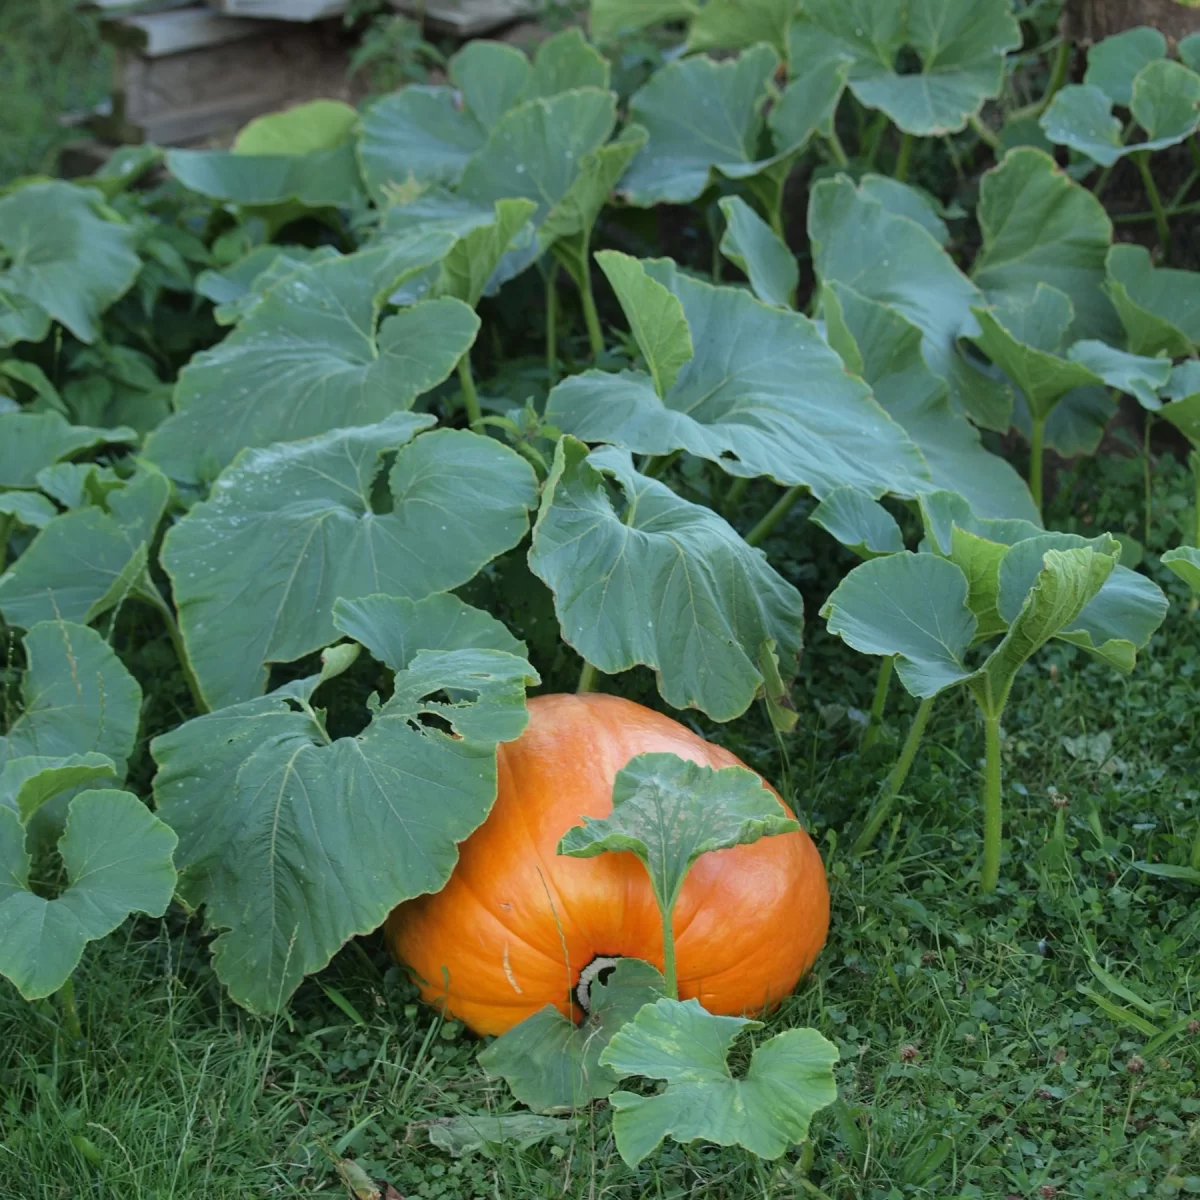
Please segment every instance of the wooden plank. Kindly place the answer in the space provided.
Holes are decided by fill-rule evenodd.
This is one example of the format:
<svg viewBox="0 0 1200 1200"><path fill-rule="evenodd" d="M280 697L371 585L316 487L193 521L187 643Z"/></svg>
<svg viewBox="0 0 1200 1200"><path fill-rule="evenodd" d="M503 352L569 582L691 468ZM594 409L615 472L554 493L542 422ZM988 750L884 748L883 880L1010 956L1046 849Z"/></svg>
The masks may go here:
<svg viewBox="0 0 1200 1200"><path fill-rule="evenodd" d="M121 17L102 22L102 33L106 40L149 59L153 59L235 43L259 35L270 28L269 23L228 17L216 13L207 7L195 6L165 11Z"/></svg>
<svg viewBox="0 0 1200 1200"><path fill-rule="evenodd" d="M341 15L347 8L346 0L208 0L213 7L226 15L305 23Z"/></svg>
<svg viewBox="0 0 1200 1200"><path fill-rule="evenodd" d="M536 14L540 6L532 0L389 0L390 6L405 15L416 18L423 17L428 31L463 39L477 37Z"/></svg>

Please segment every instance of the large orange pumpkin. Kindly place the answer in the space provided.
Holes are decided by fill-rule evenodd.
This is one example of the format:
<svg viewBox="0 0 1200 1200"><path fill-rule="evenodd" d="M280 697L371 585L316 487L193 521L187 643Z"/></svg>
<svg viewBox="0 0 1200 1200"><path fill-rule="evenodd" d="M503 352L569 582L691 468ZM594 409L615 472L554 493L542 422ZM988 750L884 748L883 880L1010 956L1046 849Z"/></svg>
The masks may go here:
<svg viewBox="0 0 1200 1200"><path fill-rule="evenodd" d="M499 746L498 797L489 818L460 848L460 860L444 890L402 904L389 918L386 934L395 953L412 968L426 1001L440 1006L480 1034L499 1034L548 1004L580 1020L576 986L595 972L594 960L630 955L663 967L661 921L645 869L632 854L621 852L581 860L556 854L559 839L584 816L608 816L615 776L635 755L665 751L714 768L743 765L735 756L659 713L614 695L544 695L529 701L530 723L519 740ZM799 831L704 855L691 870L675 908L679 997L696 998L714 1014L743 1014L775 1006L792 989L817 956L828 932L829 898L822 861L808 834Z"/></svg>

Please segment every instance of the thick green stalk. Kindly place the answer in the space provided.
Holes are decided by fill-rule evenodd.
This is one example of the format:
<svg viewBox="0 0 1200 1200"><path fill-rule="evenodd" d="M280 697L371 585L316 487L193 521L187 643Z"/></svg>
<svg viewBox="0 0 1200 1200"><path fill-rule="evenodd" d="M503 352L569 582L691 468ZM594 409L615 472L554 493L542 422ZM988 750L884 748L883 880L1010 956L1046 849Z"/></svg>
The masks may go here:
<svg viewBox="0 0 1200 1200"><path fill-rule="evenodd" d="M557 323L558 319L557 286L558 264L552 260L545 275L546 343L546 352L548 383L552 388L557 381Z"/></svg>
<svg viewBox="0 0 1200 1200"><path fill-rule="evenodd" d="M0 514L0 572L3 572L7 563L7 547L11 529L12 521L11 517L5 514Z"/></svg>
<svg viewBox="0 0 1200 1200"><path fill-rule="evenodd" d="M587 693L595 691L595 687L599 673L596 667L585 660L579 678L576 689L577 693Z"/></svg>
<svg viewBox="0 0 1200 1200"><path fill-rule="evenodd" d="M1044 439L1045 419L1033 417L1032 424L1029 476L1030 493L1040 516L1043 509Z"/></svg>
<svg viewBox="0 0 1200 1200"><path fill-rule="evenodd" d="M147 578L144 587L140 588L136 594L144 599L157 609L163 620L197 712L202 714L210 711L194 672L174 613L151 580Z"/></svg>
<svg viewBox="0 0 1200 1200"><path fill-rule="evenodd" d="M894 663L894 656L885 656L881 661L874 695L867 726L862 739L861 747L863 751L871 750L878 738Z"/></svg>
<svg viewBox="0 0 1200 1200"><path fill-rule="evenodd" d="M1148 151L1141 151L1132 155L1141 175L1154 216L1163 262L1170 260L1170 229L1166 211L1149 165L1150 155Z"/></svg>
<svg viewBox="0 0 1200 1200"><path fill-rule="evenodd" d="M746 542L753 547L762 543L791 509L805 489L801 484L787 490L765 515L757 523L745 537Z"/></svg>
<svg viewBox="0 0 1200 1200"><path fill-rule="evenodd" d="M831 124L830 132L826 140L827 147L833 161L837 166L845 168L850 164L842 143L835 129Z"/></svg>
<svg viewBox="0 0 1200 1200"><path fill-rule="evenodd" d="M662 921L665 993L668 998L678 1000L675 937L673 927L673 915L674 899L660 909Z"/></svg>
<svg viewBox="0 0 1200 1200"><path fill-rule="evenodd" d="M727 490L722 501L722 511L726 518L732 515L748 488L750 480L744 476L735 478Z"/></svg>
<svg viewBox="0 0 1200 1200"><path fill-rule="evenodd" d="M1148 550L1150 546L1153 501L1152 476L1151 438L1153 422L1153 414L1147 409L1144 414L1143 460L1144 492L1144 544Z"/></svg>
<svg viewBox="0 0 1200 1200"><path fill-rule="evenodd" d="M902 139L894 171L894 177L896 181L903 182L907 179L914 141L912 133L904 133Z"/></svg>
<svg viewBox="0 0 1200 1200"><path fill-rule="evenodd" d="M913 763L932 709L935 697L928 697L920 702L899 757L888 777L882 791L852 847L852 853L859 855L868 849L889 815L896 796L902 788Z"/></svg>
<svg viewBox="0 0 1200 1200"><path fill-rule="evenodd" d="M605 342L596 306L589 270L582 271L581 302L593 361L599 360L605 349Z"/></svg>
<svg viewBox="0 0 1200 1200"><path fill-rule="evenodd" d="M1002 768L1000 738L1000 712L985 713L986 755L982 800L984 812L983 862L981 873L981 890L986 893L993 892L998 884L1002 843Z"/></svg>
<svg viewBox="0 0 1200 1200"><path fill-rule="evenodd" d="M1046 111L1054 97L1066 82L1071 60L1072 43L1069 38L1063 37L1058 46L1046 90L1033 115L1039 117Z"/></svg>
<svg viewBox="0 0 1200 1200"><path fill-rule="evenodd" d="M869 171L873 169L881 141L889 123L887 115L882 112L878 112L867 127L862 139L860 154L864 161L864 168Z"/></svg>
<svg viewBox="0 0 1200 1200"><path fill-rule="evenodd" d="M73 979L68 976L58 993L58 997L62 1011L65 1028L69 1039L74 1045L83 1042L83 1034L75 999Z"/></svg>
<svg viewBox="0 0 1200 1200"><path fill-rule="evenodd" d="M473 428L478 426L482 417L481 409L470 363L468 351L462 355L458 362L457 369L464 402L470 424Z"/></svg>

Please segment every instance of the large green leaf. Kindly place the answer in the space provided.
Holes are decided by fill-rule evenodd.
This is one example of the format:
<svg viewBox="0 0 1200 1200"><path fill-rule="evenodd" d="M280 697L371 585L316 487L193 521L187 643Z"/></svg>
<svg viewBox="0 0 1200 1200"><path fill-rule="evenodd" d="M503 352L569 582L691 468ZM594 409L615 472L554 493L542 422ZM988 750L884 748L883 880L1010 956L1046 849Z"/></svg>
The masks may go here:
<svg viewBox="0 0 1200 1200"><path fill-rule="evenodd" d="M842 283L866 298L893 308L922 332L924 357L932 371L947 383L952 405L977 423L1003 431L1009 424L1011 397L1004 386L973 369L959 354L957 339L976 330L969 308L981 302L981 292L964 276L925 226L890 211L863 186L857 187L845 176L820 181L812 190L808 218L815 270L822 284Z"/></svg>
<svg viewBox="0 0 1200 1200"><path fill-rule="evenodd" d="M185 187L211 199L241 206L271 206L294 202L306 208L342 207L352 204L362 186L353 142L347 140L336 146L298 154L257 154L222 151L173 149L167 152L166 165L171 174Z"/></svg>
<svg viewBox="0 0 1200 1200"><path fill-rule="evenodd" d="M662 996L665 981L655 967L636 959L620 958L606 978L597 976L588 990L587 1017L579 1026L550 1004L509 1030L480 1053L477 1060L490 1077L505 1079L517 1100L539 1113L581 1107L590 1100L606 1097L620 1083L617 1073L599 1065L599 1057L613 1035L635 1017L640 1008Z"/></svg>
<svg viewBox="0 0 1200 1200"><path fill-rule="evenodd" d="M1010 151L1001 164L984 174L981 182L978 217L984 242L972 269L972 278L992 304L1029 296L1040 282L1068 295L1075 310L1067 341L1088 337L1116 340L1119 330L1113 311L1101 290L1105 269L1105 257L1112 239L1112 225L1098 200L1059 170L1048 155L1029 146Z"/></svg>
<svg viewBox="0 0 1200 1200"><path fill-rule="evenodd" d="M647 272L645 265L638 260L616 251L601 251L595 257L614 290L648 369L657 395L664 398L673 387L680 371L693 357L694 349L687 319L680 298Z"/></svg>
<svg viewBox="0 0 1200 1200"><path fill-rule="evenodd" d="M36 529L44 528L59 512L53 503L40 493L20 491L0 493L0 516L9 518L17 524ZM7 542L7 533L0 534L0 541ZM0 546L1 553L7 546Z"/></svg>
<svg viewBox="0 0 1200 1200"><path fill-rule="evenodd" d="M794 255L778 235L739 197L725 197L718 203L727 224L720 243L720 251L746 275L756 296L765 303L784 308L794 307L799 278L799 269Z"/></svg>
<svg viewBox="0 0 1200 1200"><path fill-rule="evenodd" d="M242 155L301 155L339 145L348 140L353 133L358 119L355 109L341 100L319 99L255 118L240 130L233 144L233 150Z"/></svg>
<svg viewBox="0 0 1200 1200"><path fill-rule="evenodd" d="M100 635L87 627L57 621L37 624L24 635L23 646L27 664L21 682L21 711L9 725L6 736L0 738L0 759L18 759L30 756L58 758L95 753L104 754L116 764L118 776L123 777L126 760L133 751L138 727L142 696L140 687Z"/></svg>
<svg viewBox="0 0 1200 1200"><path fill-rule="evenodd" d="M159 471L144 470L126 485L108 493L105 509L88 506L65 513L50 520L27 549L0 578L0 610L10 624L24 628L58 618L86 625L131 596L146 595L153 601L158 599L146 570L151 546L169 499L170 484Z"/></svg>
<svg viewBox="0 0 1200 1200"><path fill-rule="evenodd" d="M1180 547L1169 551L1162 556L1161 562L1171 570L1195 592L1200 593L1200 550L1194 547Z"/></svg>
<svg viewBox="0 0 1200 1200"><path fill-rule="evenodd" d="M609 41L623 34L634 32L665 22L684 20L696 14L700 9L696 0L591 0L589 11L589 25L592 35L599 41Z"/></svg>
<svg viewBox="0 0 1200 1200"><path fill-rule="evenodd" d="M678 321L681 310L696 354L680 368L672 388L660 397L653 378L640 372L606 373L592 370L564 381L553 390L547 403L546 420L583 440L612 442L643 454L662 455L681 449L712 461L734 476L769 476L784 485L807 485L818 494L849 483L877 495L891 490L908 496L928 485L928 472L915 446L873 400L866 386L851 378L810 321L798 314L764 306L743 289L714 287L683 274L670 259L638 262L610 252L603 258L607 269L619 262L645 273L643 290L618 292L632 327L655 331L638 335L646 346L657 338L672 346L672 370L685 349Z"/></svg>
<svg viewBox="0 0 1200 1200"><path fill-rule="evenodd" d="M453 234L434 232L380 245L348 256L311 265L280 281L228 337L211 350L196 354L180 375L175 394L176 413L149 436L146 453L171 479L196 485L212 478L242 449L319 435L338 427L370 425L410 406L418 395L444 380L473 341L480 322L468 306L450 297L424 302L378 321L384 297L405 280L442 259L453 242Z"/></svg>
<svg viewBox="0 0 1200 1200"><path fill-rule="evenodd" d="M901 130L923 137L942 135L963 129L970 117L978 113L985 100L998 96L1002 87L1006 52L1021 46L1021 32L1007 0L912 0L906 5L882 4L874 0L806 0L791 33L791 58L794 64L835 55L850 56L849 86L862 105L884 111ZM912 73L899 64L902 49L915 51L921 69Z"/></svg>
<svg viewBox="0 0 1200 1200"><path fill-rule="evenodd" d="M1107 291L1124 327L1130 352L1141 355L1189 356L1200 343L1200 276L1195 272L1155 267L1145 247L1130 244L1112 246L1107 257Z"/></svg>
<svg viewBox="0 0 1200 1200"><path fill-rule="evenodd" d="M813 1029L790 1029L756 1046L744 1078L735 1077L728 1064L729 1051L740 1032L763 1027L759 1021L707 1014L696 1000L681 1002L664 998L644 1007L633 1021L615 1034L599 1060L620 1075L666 1080L666 1090L650 1094L619 1091L610 1096L616 1145L625 1162L633 1167L655 1150L667 1136L684 1143L702 1139L722 1145L739 1145L764 1159L776 1159L807 1137L811 1117L838 1097L832 1069L839 1056L837 1048Z"/></svg>
<svg viewBox="0 0 1200 1200"><path fill-rule="evenodd" d="M1155 410L1162 405L1158 393L1167 386L1172 371L1169 359L1136 355L1115 348L1101 341L1088 339L1075 344L1068 352L1068 357L1074 362L1087 368L1107 386L1119 392L1133 396L1144 408Z"/></svg>
<svg viewBox="0 0 1200 1200"><path fill-rule="evenodd" d="M69 884L57 897L48 900L29 889L30 858L24 846L24 830L14 810L0 806L0 974L10 979L27 1000L39 999L57 992L75 969L87 943L108 935L135 911L162 917L174 893L176 878L172 857L177 841L175 834L131 793L114 790L90 790L77 795L70 804L65 831L58 846Z"/></svg>
<svg viewBox="0 0 1200 1200"><path fill-rule="evenodd" d="M1128 107L1132 101L1134 80L1140 70L1149 63L1166 56L1167 46L1165 37L1158 30L1145 26L1139 26L1105 39L1091 47L1088 52L1084 83L1098 88L1115 104Z"/></svg>
<svg viewBox="0 0 1200 1200"><path fill-rule="evenodd" d="M862 558L867 559L903 551L905 547L901 530L894 517L880 504L865 493L853 487L840 487L832 490L813 510L808 518Z"/></svg>
<svg viewBox="0 0 1200 1200"><path fill-rule="evenodd" d="M221 325L234 324L259 302L273 284L313 261L322 261L340 256L335 248L327 246L310 249L300 246L260 245L224 270L205 270L198 275L195 282L195 292L214 302L214 319Z"/></svg>
<svg viewBox="0 0 1200 1200"><path fill-rule="evenodd" d="M631 203L647 207L662 203L685 203L695 199L704 191L714 170L732 179L746 178L760 172L770 159L760 159L760 141L764 130L763 113L768 86L780 59L769 46L756 45L737 57L719 62L703 55L673 61L658 71L630 100L630 118L648 130L648 140L621 181L620 191Z"/></svg>
<svg viewBox="0 0 1200 1200"><path fill-rule="evenodd" d="M1135 76L1130 110L1133 117L1146 133L1146 140L1134 148L1143 151L1162 149L1185 140L1200 126L1200 75L1177 61L1163 59L1150 62Z"/></svg>
<svg viewBox="0 0 1200 1200"><path fill-rule="evenodd" d="M377 204L391 204L413 185L457 184L473 155L483 149L490 133L515 106L534 99L550 97L574 89L608 89L609 64L586 43L578 29L571 29L543 41L531 62L516 48L499 42L471 41L450 59L448 71L451 86L410 86L385 97L368 108L362 119L359 158L368 189ZM490 200L529 195L525 189L490 194ZM539 156L553 155L553 146L536 147ZM514 157L506 165L511 173L520 160Z"/></svg>
<svg viewBox="0 0 1200 1200"><path fill-rule="evenodd" d="M51 319L62 324L79 340L90 343L99 336L99 315L131 287L141 267L135 230L102 205L98 192L61 181L44 181L19 186L0 199L0 300L0 343L2 347L21 340L39 340L49 333Z"/></svg>
<svg viewBox="0 0 1200 1200"><path fill-rule="evenodd" d="M1037 521L1037 512L1025 482L1008 461L985 450L975 427L949 403L947 384L929 368L922 353L922 331L895 308L864 297L845 285L837 282L823 286L821 303L828 340L851 372L863 377L886 412L901 425L920 451L929 469L933 489L948 489L965 496L975 511L987 517L1019 517Z"/></svg>
<svg viewBox="0 0 1200 1200"><path fill-rule="evenodd" d="M926 698L967 679L971 673L963 659L976 634L977 620L968 605L968 579L956 565L935 555L904 552L869 560L848 573L820 610L831 633L837 634L853 648L867 654L897 657L897 672L907 691Z"/></svg>
<svg viewBox="0 0 1200 1200"><path fill-rule="evenodd" d="M291 661L334 641L333 602L384 593L416 599L466 583L486 562L518 543L528 529L528 511L536 502L536 481L529 464L495 440L463 430L441 430L410 440L434 418L404 412L373 426L337 430L322 437L243 453L216 481L209 499L193 507L165 538L161 561L172 578L180 625L201 689L213 708L259 695L267 680L269 663ZM372 495L384 454L400 449L386 477L390 504L384 512Z"/></svg>
<svg viewBox="0 0 1200 1200"><path fill-rule="evenodd" d="M137 434L130 428L102 429L72 425L56 412L32 412L19 410L0 412L0 488L32 488L37 486L37 474L46 467L102 445L137 442Z"/></svg>
<svg viewBox="0 0 1200 1200"><path fill-rule="evenodd" d="M116 777L115 763L105 755L94 753L61 757L29 756L0 762L0 806L15 811L22 823L27 823L40 807L55 796L87 783Z"/></svg>
<svg viewBox="0 0 1200 1200"><path fill-rule="evenodd" d="M784 684L794 676L801 640L803 605L799 593L771 569L762 553L749 547L728 524L709 509L686 502L662 484L634 472L628 453L609 447L589 455L585 446L568 436L561 441L544 491L529 557L530 568L554 591L556 611L567 641L600 670L611 675L643 662L657 671L662 696L677 708L698 707L717 720L731 720L746 710L765 681L757 665L768 641L776 643ZM623 495L620 512L609 495L614 484Z"/></svg>
<svg viewBox="0 0 1200 1200"><path fill-rule="evenodd" d="M214 944L214 967L236 1001L256 1011L272 1011L284 1004L305 975L322 968L347 940L376 928L400 901L442 888L457 860L457 847L485 818L496 795L496 744L517 738L526 724L525 687L538 679L526 661L501 651L422 651L395 677L393 693L360 735L331 741L311 700L320 681L348 665L352 655L328 652L324 674L295 682L273 693L188 722L151 743L159 769L154 785L160 815L179 834L180 895L193 907L205 905L207 924L221 931ZM467 697L448 703L435 699L445 690Z"/></svg>
<svg viewBox="0 0 1200 1200"><path fill-rule="evenodd" d="M1127 152L1123 144L1123 129L1121 121L1112 113L1112 99L1100 88L1090 84L1066 86L1057 93L1040 120L1041 128L1052 143L1068 146L1104 166L1110 166Z"/></svg>
<svg viewBox="0 0 1200 1200"><path fill-rule="evenodd" d="M333 622L337 630L356 641L393 671L405 670L420 650L492 649L526 657L526 648L501 622L487 613L472 607L450 593L440 592L416 601L401 596L377 594L355 599L338 599L333 606Z"/></svg>
<svg viewBox="0 0 1200 1200"><path fill-rule="evenodd" d="M741 49L759 43L767 43L783 56L787 53L788 30L801 0L707 0L691 21L687 45L689 51Z"/></svg>
<svg viewBox="0 0 1200 1200"><path fill-rule="evenodd" d="M801 828L752 770L736 766L718 770L679 758L671 753L645 753L632 758L618 773L614 781L612 813L607 818L583 818L583 825L570 828L558 843L559 854L585 859L609 852L631 852L644 866L665 921L670 918L690 868L703 854L797 830Z"/></svg>

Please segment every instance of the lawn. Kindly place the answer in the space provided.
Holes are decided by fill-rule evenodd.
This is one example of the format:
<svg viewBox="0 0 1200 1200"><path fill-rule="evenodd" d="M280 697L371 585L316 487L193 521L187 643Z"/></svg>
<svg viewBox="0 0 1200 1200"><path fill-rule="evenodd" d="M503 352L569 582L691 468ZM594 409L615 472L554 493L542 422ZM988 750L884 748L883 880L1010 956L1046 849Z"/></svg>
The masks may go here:
<svg viewBox="0 0 1200 1200"><path fill-rule="evenodd" d="M90 180L55 180L60 111L95 103L106 85L94 18L64 0L18 0L0 20L0 1200L685 1198L724 1200L1073 1200L1200 1195L1200 257L1200 35L1176 47L1140 29L1085 52L1058 39L1055 4L968 0L860 7L872 37L845 26L839 4L756 1L671 5L659 25L627 0L592 0L590 43L556 3L538 47L423 45L412 27L376 13L366 43L374 93L360 110L328 101L255 120L227 150L124 147ZM532 849L514 833L479 878L460 844L580 790L533 785L512 766L541 693L613 693L670 716L769 780L821 852L831 903L828 939L812 967L747 985L782 1001L723 1050L743 1003L711 1015L686 993L732 943L790 951L814 934L824 897L779 917L753 853L803 841L791 819L746 771L706 772L663 753L609 761L598 719L553 749L600 797L589 825ZM633 869L596 844L642 858L635 889L654 927L603 985L612 1005L573 1030L570 890L550 867ZM428 953L457 1017L430 1004L385 940L384 919L465 890L479 906ZM710 961L676 987L673 900L697 859L706 870ZM497 1040L473 1033L464 999L486 1008L529 1017ZM526 998L534 943L553 969L546 1010ZM962 26L947 51L918 16L929 9ZM686 1086L702 1100L639 1146ZM453 978L445 962L478 943L479 978Z"/></svg>

